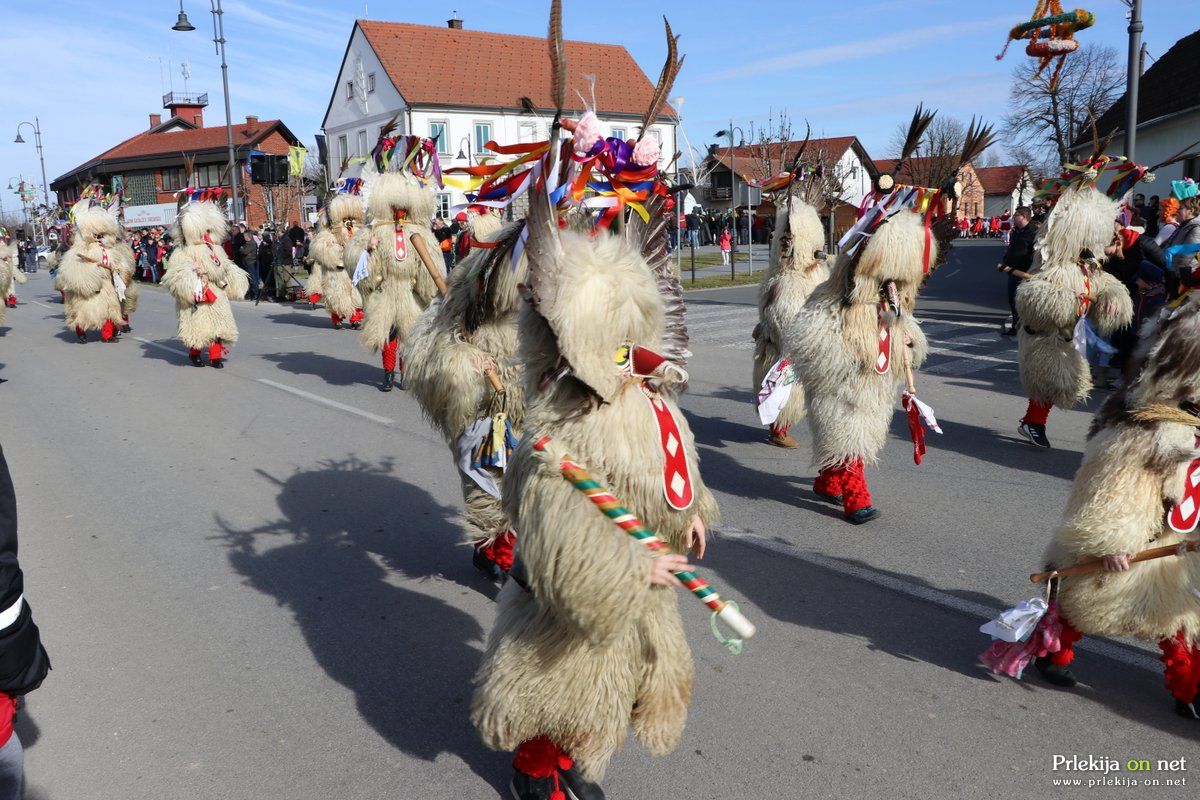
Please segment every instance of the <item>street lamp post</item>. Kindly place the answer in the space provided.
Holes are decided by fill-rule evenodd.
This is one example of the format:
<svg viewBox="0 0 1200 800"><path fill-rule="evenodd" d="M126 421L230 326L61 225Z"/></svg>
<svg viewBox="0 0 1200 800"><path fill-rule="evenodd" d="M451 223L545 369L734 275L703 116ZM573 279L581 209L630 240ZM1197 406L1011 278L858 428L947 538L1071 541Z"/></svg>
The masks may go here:
<svg viewBox="0 0 1200 800"><path fill-rule="evenodd" d="M738 126L734 126L731 119L728 130L718 131L715 136L720 137L728 135L730 146L730 157L731 193L730 200L731 252L730 256L731 280L736 278L737 231L736 226L736 180L734 140L734 130L738 131L742 141L745 142L745 132Z"/></svg>
<svg viewBox="0 0 1200 800"><path fill-rule="evenodd" d="M28 125L34 130L35 142L35 147L38 153L43 183L43 197L46 208L49 209L50 205L48 194L48 183L46 177L43 148L40 127L40 120L36 115L34 122L24 121L18 124L16 136L14 142L19 144L25 141L21 135L21 130L22 126ZM42 244L46 244L46 237L44 229L40 229L42 237Z"/></svg>
<svg viewBox="0 0 1200 800"><path fill-rule="evenodd" d="M215 52L220 56L221 62L227 137L228 161L232 199L230 205L230 217L233 222L237 222L238 183L231 115L227 63L225 51L226 41L223 30L223 11L220 0L210 0L210 11L213 16L214 33L213 38ZM183 8L183 2L180 0L180 9L177 21L172 30L183 32L196 30L189 21Z"/></svg>
<svg viewBox="0 0 1200 800"><path fill-rule="evenodd" d="M1124 153L1129 161L1134 161L1136 144L1138 96L1141 67L1141 34L1144 28L1141 16L1141 0L1127 0L1130 9L1128 26L1129 42L1127 74L1126 111Z"/></svg>

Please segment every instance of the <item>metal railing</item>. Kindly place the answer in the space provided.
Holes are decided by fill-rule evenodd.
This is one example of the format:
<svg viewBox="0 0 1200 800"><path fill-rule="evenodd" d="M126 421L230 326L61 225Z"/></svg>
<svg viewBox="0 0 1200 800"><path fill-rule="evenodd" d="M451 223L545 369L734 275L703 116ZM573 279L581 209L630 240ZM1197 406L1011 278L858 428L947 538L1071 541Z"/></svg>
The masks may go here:
<svg viewBox="0 0 1200 800"><path fill-rule="evenodd" d="M163 108L173 105L192 105L204 107L208 105L208 97L207 93L196 93L176 92L172 91L163 96Z"/></svg>

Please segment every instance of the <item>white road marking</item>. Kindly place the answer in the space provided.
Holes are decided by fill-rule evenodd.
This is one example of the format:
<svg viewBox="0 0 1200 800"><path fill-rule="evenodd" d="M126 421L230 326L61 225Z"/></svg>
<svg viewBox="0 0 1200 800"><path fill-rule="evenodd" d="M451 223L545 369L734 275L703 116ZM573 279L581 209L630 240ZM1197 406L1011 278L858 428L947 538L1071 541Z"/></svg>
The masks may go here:
<svg viewBox="0 0 1200 800"><path fill-rule="evenodd" d="M976 322L953 320L949 320L925 316L918 314L917 319L923 324L929 324L946 326L951 328L958 327L968 327L985 328L995 330L999 328L999 319L995 322Z"/></svg>
<svg viewBox="0 0 1200 800"><path fill-rule="evenodd" d="M895 577L809 551L803 551L793 545L736 528L721 527L716 530L717 536L731 539L757 549L788 557L852 579L865 582L984 621L994 619L1001 610L955 596L937 589L907 582ZM1157 658L1147 653L1100 638L1089 637L1081 641L1076 648L1101 655L1124 664L1157 673L1162 668ZM986 637L980 633L980 652L987 646ZM1036 594L1041 590L1031 587L1031 594Z"/></svg>
<svg viewBox="0 0 1200 800"><path fill-rule="evenodd" d="M378 415L296 388L267 379L260 378L256 380L261 383L316 403L353 414L385 426L391 426L395 424L392 419Z"/></svg>
<svg viewBox="0 0 1200 800"><path fill-rule="evenodd" d="M33 303L43 308L53 310L51 306L36 300L27 301Z"/></svg>
<svg viewBox="0 0 1200 800"><path fill-rule="evenodd" d="M184 356L188 356L188 352L183 349L167 345L141 337L135 336L133 339L149 346Z"/></svg>

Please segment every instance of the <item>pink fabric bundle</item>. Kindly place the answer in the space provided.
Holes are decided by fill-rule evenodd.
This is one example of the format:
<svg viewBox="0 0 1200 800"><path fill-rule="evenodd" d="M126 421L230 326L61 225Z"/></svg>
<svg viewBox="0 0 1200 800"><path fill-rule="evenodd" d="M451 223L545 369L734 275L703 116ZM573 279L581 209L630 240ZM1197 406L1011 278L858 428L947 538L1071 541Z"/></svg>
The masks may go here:
<svg viewBox="0 0 1200 800"><path fill-rule="evenodd" d="M996 640L979 656L979 660L996 675L1006 675L1020 680L1024 670L1033 659L1059 652L1062 646L1060 638L1062 630L1057 603L1050 603L1048 610L1038 623L1032 634L1024 641L1011 642Z"/></svg>

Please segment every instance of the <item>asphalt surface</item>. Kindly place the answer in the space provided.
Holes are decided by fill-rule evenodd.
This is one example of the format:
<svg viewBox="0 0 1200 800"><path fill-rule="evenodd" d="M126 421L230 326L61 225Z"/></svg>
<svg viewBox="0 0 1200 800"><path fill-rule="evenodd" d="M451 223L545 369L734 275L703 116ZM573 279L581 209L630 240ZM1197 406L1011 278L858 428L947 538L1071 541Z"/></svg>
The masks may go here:
<svg viewBox="0 0 1200 800"><path fill-rule="evenodd" d="M27 594L55 667L19 722L32 798L98 798L496 798L508 782L510 756L483 748L468 721L470 681L493 618L495 589L478 576L457 540L458 484L448 452L405 392L378 392L379 366L350 332L332 330L324 310L240 302L235 308L242 335L224 371L191 368L175 336L173 304L158 288L145 288L132 333L116 344L75 344L45 272L31 278L0 334L8 425L1 440L16 483ZM925 464L913 465L907 431L898 415L880 466L868 472L881 519L856 528L812 496L806 429L794 430L804 447L789 451L767 446L750 399L751 344L756 286L688 294L693 348L691 391L682 401L699 441L704 477L720 498L724 520L699 571L758 624L759 634L735 657L712 640L705 609L686 596L680 602L697 665L697 687L684 744L670 757L655 760L631 740L614 761L605 785L609 798L930 798L1191 796L1174 787L1055 788L1054 779L1105 779L1101 773L1053 771L1054 755L1172 760L1193 755L1200 725L1175 717L1152 652L1132 642L1090 642L1079 654L1079 689L1059 692L1029 674L1023 682L994 679L974 661L988 641L976 628L992 613L1038 593L1028 581L1062 508L1082 449L1089 409L1053 412L1050 452L1036 451L1015 437L1024 404L1016 374L1014 341L996 335L1006 309L995 244L957 247L918 302L935 353L918 379L919 395L936 408L945 434L931 435ZM1111 773L1107 779L1188 779L1189 772Z"/></svg>

